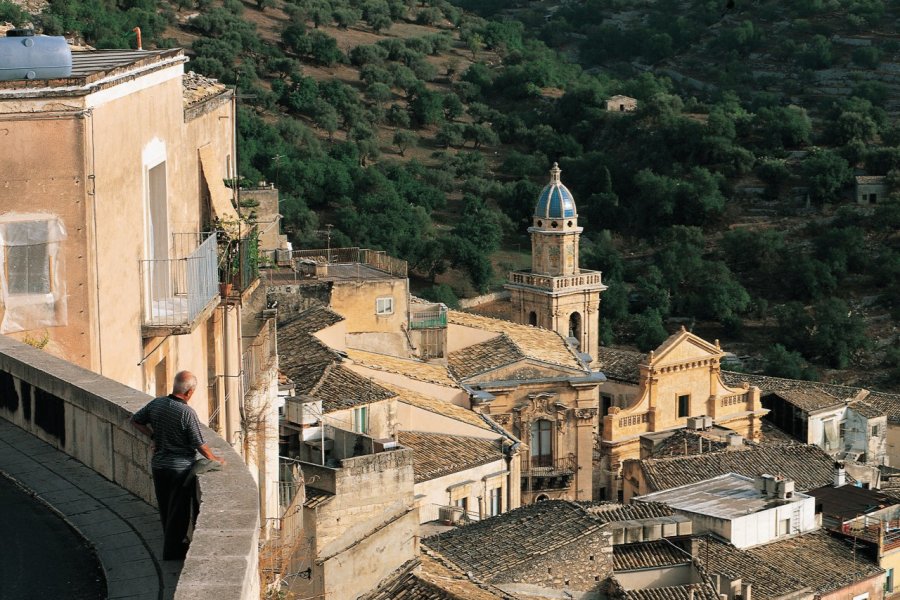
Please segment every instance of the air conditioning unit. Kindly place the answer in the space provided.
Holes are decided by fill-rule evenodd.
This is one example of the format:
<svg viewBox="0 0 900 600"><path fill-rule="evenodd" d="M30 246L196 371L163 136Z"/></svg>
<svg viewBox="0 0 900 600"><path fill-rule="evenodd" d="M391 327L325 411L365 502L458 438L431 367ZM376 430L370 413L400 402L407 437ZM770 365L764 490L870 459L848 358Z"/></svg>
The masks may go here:
<svg viewBox="0 0 900 600"><path fill-rule="evenodd" d="M706 429L712 427L713 423L713 418L702 414L701 416L689 417L687 420L687 428L693 430L701 430Z"/></svg>

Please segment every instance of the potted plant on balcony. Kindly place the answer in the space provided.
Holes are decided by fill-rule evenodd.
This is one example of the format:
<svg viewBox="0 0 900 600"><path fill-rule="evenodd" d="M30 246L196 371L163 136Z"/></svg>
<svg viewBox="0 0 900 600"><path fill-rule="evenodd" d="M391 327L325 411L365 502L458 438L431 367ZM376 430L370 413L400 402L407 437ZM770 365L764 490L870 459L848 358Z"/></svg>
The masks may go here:
<svg viewBox="0 0 900 600"><path fill-rule="evenodd" d="M236 223L225 223L216 218L216 233L219 250L219 258L218 262L220 294L223 298L228 297L232 291L235 279L239 275L240 261L240 250L239 229Z"/></svg>

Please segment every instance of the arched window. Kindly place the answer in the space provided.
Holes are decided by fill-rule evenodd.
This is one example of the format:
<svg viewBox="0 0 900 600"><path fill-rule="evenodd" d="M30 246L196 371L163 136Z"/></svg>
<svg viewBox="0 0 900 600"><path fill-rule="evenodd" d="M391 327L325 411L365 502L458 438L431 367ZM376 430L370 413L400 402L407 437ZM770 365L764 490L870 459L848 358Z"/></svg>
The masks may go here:
<svg viewBox="0 0 900 600"><path fill-rule="evenodd" d="M577 312L573 312L569 318L569 337L574 338L578 342L580 347L582 337L581 314Z"/></svg>
<svg viewBox="0 0 900 600"><path fill-rule="evenodd" d="M547 467L552 466L553 449L552 448L552 425L551 421L544 419L540 419L533 422L531 426L531 438L530 440L532 467Z"/></svg>
<svg viewBox="0 0 900 600"><path fill-rule="evenodd" d="M537 326L537 315L535 311L531 311L529 315L529 325L533 326Z"/></svg>

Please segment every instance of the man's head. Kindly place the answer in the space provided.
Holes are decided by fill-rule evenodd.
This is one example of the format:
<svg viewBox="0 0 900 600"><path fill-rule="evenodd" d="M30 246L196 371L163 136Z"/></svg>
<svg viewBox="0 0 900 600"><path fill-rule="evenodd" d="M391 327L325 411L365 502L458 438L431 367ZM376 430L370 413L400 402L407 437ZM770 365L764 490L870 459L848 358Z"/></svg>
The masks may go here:
<svg viewBox="0 0 900 600"><path fill-rule="evenodd" d="M173 395L181 398L187 401L191 398L197 386L197 379L190 371L182 371L176 374L173 385Z"/></svg>

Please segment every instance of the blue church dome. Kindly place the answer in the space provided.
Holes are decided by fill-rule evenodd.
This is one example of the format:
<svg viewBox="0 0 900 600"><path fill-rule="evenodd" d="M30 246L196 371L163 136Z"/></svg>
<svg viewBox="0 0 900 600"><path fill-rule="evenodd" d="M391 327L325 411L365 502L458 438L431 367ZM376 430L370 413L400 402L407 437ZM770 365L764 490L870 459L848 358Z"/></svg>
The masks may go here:
<svg viewBox="0 0 900 600"><path fill-rule="evenodd" d="M550 172L551 176L550 181L542 190L537 203L534 216L549 219L563 219L577 216L574 199L571 193L561 182L560 177L561 171L555 162Z"/></svg>

